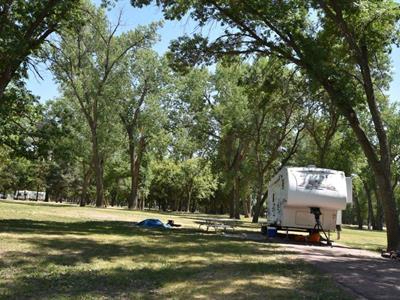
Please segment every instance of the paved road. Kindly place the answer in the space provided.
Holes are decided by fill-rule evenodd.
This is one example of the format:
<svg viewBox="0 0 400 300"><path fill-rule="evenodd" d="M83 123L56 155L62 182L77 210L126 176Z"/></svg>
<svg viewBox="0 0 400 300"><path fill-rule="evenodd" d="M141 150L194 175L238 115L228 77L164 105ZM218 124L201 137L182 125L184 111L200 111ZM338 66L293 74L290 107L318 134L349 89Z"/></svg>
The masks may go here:
<svg viewBox="0 0 400 300"><path fill-rule="evenodd" d="M314 246L296 243L286 243L284 239L276 239L268 240L260 234L244 234L242 238L262 242L270 242L281 247L286 251L294 252L295 256L312 264L323 272L330 273L335 281L351 294L355 299L400 300L400 261L391 260L387 258L383 258L379 253L365 250L353 249L334 242L334 247L324 246Z"/></svg>
<svg viewBox="0 0 400 300"><path fill-rule="evenodd" d="M370 251L347 248L343 246L325 247L291 244L278 244L286 250L296 252L298 257L314 265L319 269L324 272L330 273L337 282L359 299L400 299L400 261L394 261L386 258L382 258L379 254Z"/></svg>

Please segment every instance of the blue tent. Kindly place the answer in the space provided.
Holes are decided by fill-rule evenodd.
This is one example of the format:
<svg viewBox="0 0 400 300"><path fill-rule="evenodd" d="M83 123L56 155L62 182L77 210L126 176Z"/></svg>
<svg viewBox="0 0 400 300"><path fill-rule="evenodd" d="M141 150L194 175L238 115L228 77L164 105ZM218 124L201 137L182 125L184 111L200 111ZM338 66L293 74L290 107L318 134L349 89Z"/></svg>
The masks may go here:
<svg viewBox="0 0 400 300"><path fill-rule="evenodd" d="M159 219L145 219L137 224L137 226L139 226L147 228L157 228L170 229L171 227L170 225L162 223Z"/></svg>

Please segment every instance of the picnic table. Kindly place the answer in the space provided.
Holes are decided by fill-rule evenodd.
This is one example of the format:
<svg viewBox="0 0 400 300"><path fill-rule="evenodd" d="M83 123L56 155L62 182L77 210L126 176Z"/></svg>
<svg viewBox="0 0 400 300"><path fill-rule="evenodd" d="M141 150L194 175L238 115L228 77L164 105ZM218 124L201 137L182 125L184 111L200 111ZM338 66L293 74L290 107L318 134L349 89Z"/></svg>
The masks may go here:
<svg viewBox="0 0 400 300"><path fill-rule="evenodd" d="M202 218L200 222L199 228L200 230L201 226L205 226L207 231L208 231L210 227L214 229L216 233L218 229L221 229L225 231L229 228L233 231L236 229L234 228L238 226L242 223L240 221L231 219L211 218Z"/></svg>

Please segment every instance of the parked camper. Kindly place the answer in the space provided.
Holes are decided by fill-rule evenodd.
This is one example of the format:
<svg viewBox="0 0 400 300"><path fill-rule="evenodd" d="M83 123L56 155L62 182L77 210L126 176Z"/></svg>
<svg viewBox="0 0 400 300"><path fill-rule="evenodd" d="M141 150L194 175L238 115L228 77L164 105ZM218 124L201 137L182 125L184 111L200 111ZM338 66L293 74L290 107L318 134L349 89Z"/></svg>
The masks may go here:
<svg viewBox="0 0 400 300"><path fill-rule="evenodd" d="M315 212L320 211L319 220L323 228L328 231L335 230L337 224L341 224L341 211L345 209L347 203L351 203L352 199L352 187L351 178L346 178L344 172L334 170L317 168L313 166L307 167L284 167L276 174L270 182L268 190L268 212L267 221L269 226L273 226L279 229L313 229L316 224Z"/></svg>
<svg viewBox="0 0 400 300"><path fill-rule="evenodd" d="M24 190L17 190L14 196L14 199L21 200L41 200L39 201L45 200L45 197L46 193L45 192L41 192Z"/></svg>

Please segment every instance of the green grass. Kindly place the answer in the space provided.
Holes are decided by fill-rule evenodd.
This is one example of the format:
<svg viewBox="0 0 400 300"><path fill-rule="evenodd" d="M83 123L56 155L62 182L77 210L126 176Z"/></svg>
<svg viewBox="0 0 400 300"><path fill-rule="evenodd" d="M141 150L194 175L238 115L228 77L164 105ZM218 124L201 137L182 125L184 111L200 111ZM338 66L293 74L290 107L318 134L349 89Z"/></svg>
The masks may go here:
<svg viewBox="0 0 400 300"><path fill-rule="evenodd" d="M341 239L337 242L344 244L353 248L363 249L375 251L379 251L382 249L386 249L387 242L386 231L378 231L360 230L350 227L344 227L341 235Z"/></svg>
<svg viewBox="0 0 400 300"><path fill-rule="evenodd" d="M282 250L273 245L231 238L218 234L198 231L196 221L203 215L161 214L153 212L135 212L119 209L107 209L83 208L67 205L42 204L29 202L0 201L0 299L34 298L39 299L119 299L123 298L138 299L268 299L345 299L349 297L332 282L328 275L318 272L310 265L296 259L294 254ZM165 221L171 218L184 225L182 229L166 230L148 230L135 227L132 222L155 216ZM246 230L250 230L252 226L246 223Z"/></svg>

